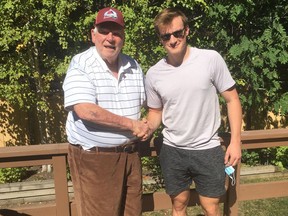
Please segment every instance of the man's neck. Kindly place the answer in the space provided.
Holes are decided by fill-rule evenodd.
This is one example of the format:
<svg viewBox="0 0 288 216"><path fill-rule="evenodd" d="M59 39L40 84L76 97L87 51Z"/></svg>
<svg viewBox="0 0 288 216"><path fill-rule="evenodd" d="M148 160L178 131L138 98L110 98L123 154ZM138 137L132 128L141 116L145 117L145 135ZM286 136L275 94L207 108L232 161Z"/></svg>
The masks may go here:
<svg viewBox="0 0 288 216"><path fill-rule="evenodd" d="M186 48L182 51L184 52L177 54L179 55L169 55L168 53L167 59L167 63L175 67L177 67L181 65L188 57L190 52L190 49L187 45Z"/></svg>
<svg viewBox="0 0 288 216"><path fill-rule="evenodd" d="M116 79L118 79L118 69L119 71L118 66L118 60L111 62L105 61L108 68Z"/></svg>
<svg viewBox="0 0 288 216"><path fill-rule="evenodd" d="M113 72L118 72L118 59L114 61L112 61L110 62L106 60L107 61L105 61L107 66L109 69L110 70Z"/></svg>

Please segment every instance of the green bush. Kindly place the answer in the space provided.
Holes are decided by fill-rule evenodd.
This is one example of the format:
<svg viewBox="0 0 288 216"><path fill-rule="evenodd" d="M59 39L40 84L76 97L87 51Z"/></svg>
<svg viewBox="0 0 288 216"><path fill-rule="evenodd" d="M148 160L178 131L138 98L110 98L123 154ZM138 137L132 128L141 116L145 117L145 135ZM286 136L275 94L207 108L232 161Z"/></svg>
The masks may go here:
<svg viewBox="0 0 288 216"><path fill-rule="evenodd" d="M261 165L265 164L266 165L270 164L275 165L281 168L288 168L288 147L274 147L272 148L267 148L251 150L243 150L242 153L242 163L246 163L245 164L250 166Z"/></svg>
<svg viewBox="0 0 288 216"><path fill-rule="evenodd" d="M161 171L161 169L158 157L154 157L150 156L152 157L143 157L141 158L143 171L144 172L148 175L152 177L152 178L155 182L155 184L151 185L143 185L144 187L144 191L156 191L164 187L164 180Z"/></svg>
<svg viewBox="0 0 288 216"><path fill-rule="evenodd" d="M286 168L287 170L288 166L288 147L284 146L286 147L282 146L284 147L278 147L276 148L276 152L275 159L271 161L273 162L272 163L282 168Z"/></svg>
<svg viewBox="0 0 288 216"><path fill-rule="evenodd" d="M242 157L241 161L247 165L252 166L259 165L260 163L260 158L259 153L256 153L258 152L251 150L253 151L249 150L243 150L242 153Z"/></svg>
<svg viewBox="0 0 288 216"><path fill-rule="evenodd" d="M0 183L6 183L19 182L23 179L24 179L27 174L27 168L22 168L22 167L20 168L4 168L0 169Z"/></svg>

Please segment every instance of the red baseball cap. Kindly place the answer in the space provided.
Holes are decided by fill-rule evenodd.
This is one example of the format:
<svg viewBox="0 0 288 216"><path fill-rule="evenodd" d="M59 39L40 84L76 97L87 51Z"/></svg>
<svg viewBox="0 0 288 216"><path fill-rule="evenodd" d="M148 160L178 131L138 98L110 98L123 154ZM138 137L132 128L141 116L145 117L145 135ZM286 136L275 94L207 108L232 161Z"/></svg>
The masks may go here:
<svg viewBox="0 0 288 216"><path fill-rule="evenodd" d="M106 8L104 8L99 11L98 12L95 21L95 25L97 25L101 23L108 22L114 22L118 24L124 28L124 19L122 13L118 10L114 8L108 7Z"/></svg>

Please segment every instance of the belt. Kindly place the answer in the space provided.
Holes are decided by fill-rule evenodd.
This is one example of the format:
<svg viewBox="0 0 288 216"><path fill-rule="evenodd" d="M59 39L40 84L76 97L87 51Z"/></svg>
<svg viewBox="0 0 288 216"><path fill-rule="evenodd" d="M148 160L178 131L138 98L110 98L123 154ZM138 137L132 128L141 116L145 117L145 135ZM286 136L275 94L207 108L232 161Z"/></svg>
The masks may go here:
<svg viewBox="0 0 288 216"><path fill-rule="evenodd" d="M133 153L137 151L137 143L128 143L130 144L119 145L121 146L109 147L93 147L87 150L89 151L102 152L106 152L123 153ZM82 149L82 146L78 144L74 145L75 144L71 144L71 145Z"/></svg>

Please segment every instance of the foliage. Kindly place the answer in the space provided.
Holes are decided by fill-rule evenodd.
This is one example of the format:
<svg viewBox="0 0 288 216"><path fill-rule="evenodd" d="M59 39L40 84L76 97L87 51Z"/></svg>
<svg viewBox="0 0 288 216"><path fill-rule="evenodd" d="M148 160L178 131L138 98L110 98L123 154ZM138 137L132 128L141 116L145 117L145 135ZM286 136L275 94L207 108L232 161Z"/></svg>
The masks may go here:
<svg viewBox="0 0 288 216"><path fill-rule="evenodd" d="M0 18L1 22L0 31L0 47L1 51L0 60L0 100L8 103L10 107L21 110L22 113L28 113L28 118L34 123L29 125L34 128L29 129L30 143L43 143L56 142L54 134L63 134L63 130L56 133L54 125L59 125L59 119L55 119L60 112L63 117L64 115L62 106L55 106L55 101L61 100L61 85L69 60L74 52L81 50L88 44L87 27L87 18L98 8L93 6L93 1L83 1L29 0L3 0L0 4ZM33 137L34 130L39 130L36 134L40 134L40 140ZM57 139L58 142L65 141ZM10 121L10 117L5 121Z"/></svg>
<svg viewBox="0 0 288 216"><path fill-rule="evenodd" d="M246 164L247 165L252 166L259 165L260 163L260 158L258 153L254 151L248 150L242 150L242 157L241 159L242 163Z"/></svg>
<svg viewBox="0 0 288 216"><path fill-rule="evenodd" d="M274 164L278 166L279 167L288 169L288 147L277 147L275 153L275 158L272 160L272 164Z"/></svg>
<svg viewBox="0 0 288 216"><path fill-rule="evenodd" d="M160 59L165 56L165 52L154 30L153 21L155 17L163 8L172 7L177 7L184 9L191 18L191 20L195 19L190 15L191 10L197 7L198 8L206 7L205 1L194 1L190 0L174 1L160 1L142 0L139 0L128 3L123 3L119 8L123 13L125 18L126 38L125 44L123 52L134 57L140 64L145 74L148 69Z"/></svg>
<svg viewBox="0 0 288 216"><path fill-rule="evenodd" d="M0 183L4 183L19 182L26 176L27 172L27 168L4 168L0 169Z"/></svg>
<svg viewBox="0 0 288 216"><path fill-rule="evenodd" d="M242 153L242 162L249 166L262 165L266 165L270 164L278 166L280 168L288 169L288 147L276 147L272 148L268 148L252 150L243 150Z"/></svg>
<svg viewBox="0 0 288 216"><path fill-rule="evenodd" d="M279 96L281 97L274 103L274 108L275 112L278 111L282 115L280 116L285 116L286 113L288 113L288 92L286 92ZM287 81L286 84L287 86Z"/></svg>
<svg viewBox="0 0 288 216"><path fill-rule="evenodd" d="M143 170L147 172L147 175L152 177L152 178L156 183L157 184L149 185L143 185L144 187L144 191L156 191L164 187L164 180L161 171L160 162L159 164L159 159L160 158L152 156L154 157L143 157L141 158Z"/></svg>
<svg viewBox="0 0 288 216"><path fill-rule="evenodd" d="M246 129L262 129L270 122L267 122L267 112L272 111L277 114L287 115L287 93L283 95L287 90L288 41L287 34L288 19L287 18L287 1L264 1L266 0L254 1L249 0L241 1L231 1L218 1L213 4L214 1L207 1L208 12L193 41L200 46L213 48L221 52L225 59L237 82L238 87L245 116Z"/></svg>

